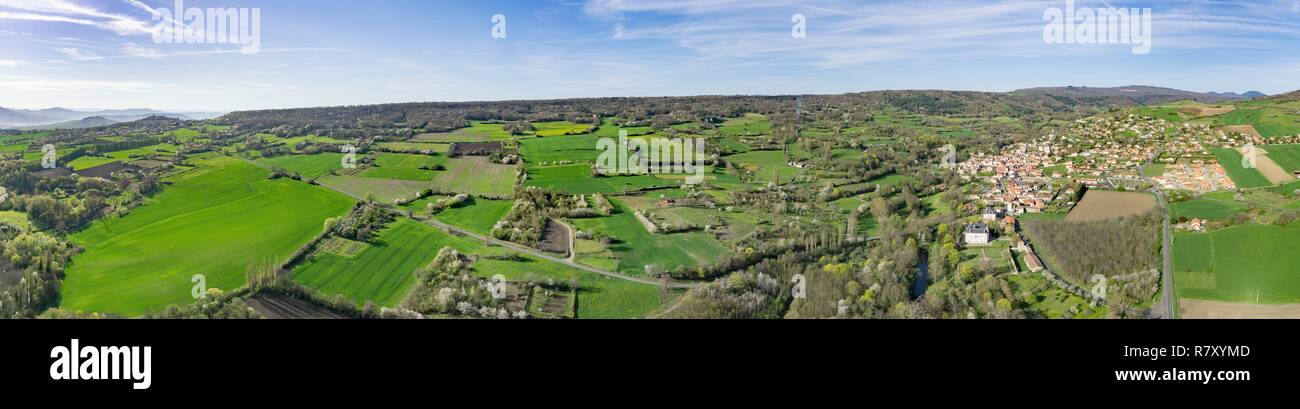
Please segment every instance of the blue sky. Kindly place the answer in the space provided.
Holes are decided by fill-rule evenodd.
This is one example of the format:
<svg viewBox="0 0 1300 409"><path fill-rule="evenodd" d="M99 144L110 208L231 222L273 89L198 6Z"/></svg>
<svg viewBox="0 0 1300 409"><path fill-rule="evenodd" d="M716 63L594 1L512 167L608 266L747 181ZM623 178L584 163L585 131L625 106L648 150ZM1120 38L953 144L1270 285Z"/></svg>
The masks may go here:
<svg viewBox="0 0 1300 409"><path fill-rule="evenodd" d="M1157 85L1191 90L1280 93L1300 88L1300 0L1222 1L1108 1L1113 7L1150 7L1154 16L1151 53L1135 56L1130 45L1048 44L1043 38L1045 9L1066 7L1066 1L952 0L927 1L767 0L399 0L365 1L309 0L188 0L183 8L261 8L261 45L257 54L243 54L232 44L159 44L154 41L152 10L176 8L173 0L0 0L0 107L143 108L185 110L227 110L423 101L451 101L613 96L836 93L888 89L940 89L1001 91L1040 86L1082 85L1087 86ZM493 14L506 15L506 39L492 39ZM806 39L791 36L794 14L806 16ZM1105 7L1101 1L1080 1L1076 7Z"/></svg>

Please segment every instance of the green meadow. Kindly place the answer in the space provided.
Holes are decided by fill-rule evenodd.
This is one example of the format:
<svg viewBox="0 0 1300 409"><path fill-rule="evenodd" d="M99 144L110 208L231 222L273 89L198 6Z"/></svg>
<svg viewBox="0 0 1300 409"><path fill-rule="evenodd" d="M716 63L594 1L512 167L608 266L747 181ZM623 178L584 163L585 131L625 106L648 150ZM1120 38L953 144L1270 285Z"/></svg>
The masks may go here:
<svg viewBox="0 0 1300 409"><path fill-rule="evenodd" d="M517 173L516 166L492 163L485 157L450 158L446 164L447 170L435 173L432 183L432 187L439 191L491 196L496 197L513 197Z"/></svg>
<svg viewBox="0 0 1300 409"><path fill-rule="evenodd" d="M1274 185L1256 169L1250 169L1242 167L1243 156L1240 152L1233 148L1219 148L1212 151L1215 156L1228 175L1234 182L1238 188L1254 188L1271 186Z"/></svg>
<svg viewBox="0 0 1300 409"><path fill-rule="evenodd" d="M307 179L317 179L334 171L343 169L342 161L344 156L342 153L322 153L314 155L292 155L258 159L257 162L273 167L296 173Z"/></svg>
<svg viewBox="0 0 1300 409"><path fill-rule="evenodd" d="M1288 145L1269 145L1261 147L1266 153L1268 157L1284 169L1290 172L1295 172L1300 171L1300 145L1292 144Z"/></svg>
<svg viewBox="0 0 1300 409"><path fill-rule="evenodd" d="M756 179L763 182L776 182L772 171L775 169L780 179L780 183L790 183L800 170L787 164L783 151L752 151L725 157L724 159L752 171Z"/></svg>
<svg viewBox="0 0 1300 409"><path fill-rule="evenodd" d="M205 276L207 288L233 289L245 285L246 269L251 263L282 262L321 231L325 219L346 214L354 201L329 190L290 180L268 180L268 171L237 159L218 158L201 162L200 168L171 179L174 183L141 207L124 216L102 219L83 231L69 236L71 242L85 249L68 267L62 294L62 307L69 310L107 312L135 316L173 304L191 303L192 275Z"/></svg>
<svg viewBox="0 0 1300 409"><path fill-rule="evenodd" d="M1247 209L1246 205L1234 201L1230 193L1226 198L1221 195L1207 195L1199 199L1173 203L1171 205L1171 216L1176 220L1183 217L1190 219L1200 218L1206 220L1224 220Z"/></svg>
<svg viewBox="0 0 1300 409"><path fill-rule="evenodd" d="M361 176L374 178L425 181L431 180L435 174L434 167L445 166L448 159L444 156L437 156L390 153L380 153L374 160L374 166L361 173ZM419 169L423 166L427 169Z"/></svg>
<svg viewBox="0 0 1300 409"><path fill-rule="evenodd" d="M618 270L628 274L639 275L644 274L646 265L657 264L669 270L682 266L692 267L716 261L729 251L709 234L697 232L665 235L661 234L651 234L624 205L616 200L610 200L615 204L617 212L611 216L588 219L578 219L572 221L577 229L605 235L616 239L610 248L619 260Z"/></svg>
<svg viewBox="0 0 1300 409"><path fill-rule="evenodd" d="M1244 301L1270 303L1300 303L1300 252L1293 251L1300 243L1300 223L1286 227L1267 225L1247 225L1233 227L1208 233L1181 233L1176 235L1174 246L1174 277L1179 297L1224 301Z"/></svg>
<svg viewBox="0 0 1300 409"><path fill-rule="evenodd" d="M399 218L382 231L374 241L358 254L352 257L326 252L318 252L307 262L295 268L292 274L295 281L320 290L326 294L341 294L362 306L368 301L373 301L376 305L393 307L400 303L414 282L416 271L430 263L441 248L449 246L465 252L475 249L475 246L423 223L408 218Z"/></svg>
<svg viewBox="0 0 1300 409"><path fill-rule="evenodd" d="M726 120L718 129L721 134L727 136L753 136L766 135L770 133L770 124L766 116L751 113L739 118Z"/></svg>
<svg viewBox="0 0 1300 409"><path fill-rule="evenodd" d="M576 164L578 165L534 166L528 168L529 174L525 185L541 187L559 192L574 194L606 193L610 194L628 192L634 192L660 186L676 185L678 183L659 179L651 175L603 176L596 177L592 175L592 166L588 164Z"/></svg>
<svg viewBox="0 0 1300 409"><path fill-rule="evenodd" d="M455 208L445 210L435 215L436 219L445 223L462 228L480 234L489 235L492 229L512 208L514 202L507 200L476 199L472 199L470 204Z"/></svg>

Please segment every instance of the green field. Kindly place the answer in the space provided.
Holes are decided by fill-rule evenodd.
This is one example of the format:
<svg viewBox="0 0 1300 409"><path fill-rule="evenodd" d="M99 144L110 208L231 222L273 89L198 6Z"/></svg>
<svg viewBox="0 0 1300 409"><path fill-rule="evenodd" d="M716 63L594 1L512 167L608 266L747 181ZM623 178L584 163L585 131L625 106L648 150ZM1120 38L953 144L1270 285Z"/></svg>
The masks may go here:
<svg viewBox="0 0 1300 409"><path fill-rule="evenodd" d="M1261 147L1263 151L1267 152L1267 156L1284 169L1289 172L1295 172L1300 171L1300 145L1269 145Z"/></svg>
<svg viewBox="0 0 1300 409"><path fill-rule="evenodd" d="M74 170L84 170L111 163L117 162L121 162L121 160L112 158L108 158L97 156L82 156L67 163L66 166L67 166Z"/></svg>
<svg viewBox="0 0 1300 409"><path fill-rule="evenodd" d="M573 220L574 227L582 231L589 231L607 235L618 240L609 247L620 260L618 268L621 272L637 275L644 274L645 265L657 264L669 270L682 266L691 267L712 262L720 258L729 251L716 241L711 235L704 233L690 233L665 235L649 233L628 208L616 200L611 200L619 211L615 214L607 217Z"/></svg>
<svg viewBox="0 0 1300 409"><path fill-rule="evenodd" d="M596 149L600 137L593 135L571 135L546 138L525 139L520 141L520 152L528 163L548 163L566 161L573 162L594 163L602 152Z"/></svg>
<svg viewBox="0 0 1300 409"><path fill-rule="evenodd" d="M1235 111L1221 116L1223 125L1252 125L1259 134L1267 139L1280 136L1288 136L1300 134L1300 117L1283 112L1277 109L1271 109L1262 105L1260 109L1255 109L1238 107Z"/></svg>
<svg viewBox="0 0 1300 409"><path fill-rule="evenodd" d="M363 306L369 300L380 306L394 307L404 298L414 281L416 271L431 262L441 248L449 246L463 252L474 250L477 246L420 222L401 217L380 233L374 242L354 257L350 257L329 253L318 253L309 261L295 268L292 274L295 281L320 290L326 294L341 294Z"/></svg>
<svg viewBox="0 0 1300 409"><path fill-rule="evenodd" d="M525 186L534 186L565 193L575 194L635 192L653 187L673 185L678 183L659 179L654 176L647 175L612 176L592 177L591 165L583 164L576 165L542 166L528 167L529 175Z"/></svg>
<svg viewBox="0 0 1300 409"><path fill-rule="evenodd" d="M472 199L472 203L456 208L444 210L435 216L439 221L477 233L485 235L489 235L492 229L510 210L513 205L513 201L503 200Z"/></svg>
<svg viewBox="0 0 1300 409"><path fill-rule="evenodd" d="M1213 150L1213 153L1230 178L1234 181L1238 188L1254 188L1271 186L1274 185L1256 169L1249 169L1242 167L1243 156L1240 152L1233 148L1221 148Z"/></svg>
<svg viewBox="0 0 1300 409"><path fill-rule="evenodd" d="M753 136L766 135L770 133L770 124L766 116L751 113L740 118L730 119L724 122L718 129L722 135L731 136Z"/></svg>
<svg viewBox="0 0 1300 409"><path fill-rule="evenodd" d="M659 290L656 286L641 284L585 272L565 265L525 256L523 262L486 259L481 259L473 265L475 272L481 277L487 278L500 273L511 281L532 277L538 279L554 278L559 281L566 281L577 277L579 286L577 308L577 319L630 319L646 317L659 308L662 302Z"/></svg>
<svg viewBox="0 0 1300 409"><path fill-rule="evenodd" d="M1293 251L1300 243L1300 223L1285 228L1269 225L1248 225L1234 227L1209 233L1176 235L1174 247L1174 275L1179 297L1224 301L1257 301L1267 303L1289 303L1300 302L1300 252Z"/></svg>
<svg viewBox="0 0 1300 409"><path fill-rule="evenodd" d="M373 194L374 200L387 204L393 203L397 198L408 201L412 200L429 187L429 182L392 179L381 179L368 177L352 176L327 175L320 178L318 182L322 185L357 198L363 198Z"/></svg>
<svg viewBox="0 0 1300 409"><path fill-rule="evenodd" d="M487 158L482 157L451 158L446 163L447 170L436 174L433 179L432 185L435 190L447 192L464 193L472 195L483 195L497 197L512 197L517 176L516 166L512 165L497 164L489 162Z"/></svg>
<svg viewBox="0 0 1300 409"><path fill-rule="evenodd" d="M307 179L317 179L334 171L343 169L342 162L344 155L340 153L322 153L314 155L293 155L258 159L257 162L273 167L296 173Z"/></svg>
<svg viewBox="0 0 1300 409"><path fill-rule="evenodd" d="M531 124L534 128L533 134L542 137L551 137L567 135L585 134L587 130L591 128L591 124L582 124L565 121L558 121L556 122L537 122Z"/></svg>
<svg viewBox="0 0 1300 409"><path fill-rule="evenodd" d="M67 272L62 294L62 307L68 310L110 312L134 316L172 304L191 303L192 275L205 275L207 288L234 289L245 284L246 270L250 263L282 262L320 232L324 219L344 215L354 202L345 197L325 189L290 180L268 180L266 170L236 159L218 158L203 162L197 170L183 174L147 204L123 217L103 219L84 231L70 236L70 241L86 250L74 258Z"/></svg>
<svg viewBox="0 0 1300 409"><path fill-rule="evenodd" d="M444 156L437 156L389 153L381 153L374 160L375 166L363 172L361 176L374 178L425 181L431 180L436 172L432 168L438 166L445 166L448 159ZM430 169L419 169L423 166Z"/></svg>
<svg viewBox="0 0 1300 409"><path fill-rule="evenodd" d="M426 142L437 142L441 143L460 142L480 142L492 140L504 140L511 139L511 136L503 129L501 124L494 124L479 122L471 122L471 126L455 130L450 132L432 133L417 135L414 140Z"/></svg>
<svg viewBox="0 0 1300 409"><path fill-rule="evenodd" d="M7 210L9 211L0 211L0 222L5 223L23 230L31 229L31 224L27 214L19 211Z"/></svg>
<svg viewBox="0 0 1300 409"><path fill-rule="evenodd" d="M755 179L764 183L776 181L773 175L773 168L779 173L780 183L789 183L799 173L800 169L788 165L783 152L779 151L753 151L724 157L728 162L732 162L753 172Z"/></svg>
<svg viewBox="0 0 1300 409"><path fill-rule="evenodd" d="M397 152L402 152L416 154L434 153L445 154L450 148L450 144L434 143L391 142L376 143L374 147Z"/></svg>
<svg viewBox="0 0 1300 409"><path fill-rule="evenodd" d="M1246 209L1245 205L1234 201L1230 193L1226 198L1221 195L1207 195L1199 199L1173 203L1171 205L1171 215L1175 220L1184 217L1191 219L1198 218L1206 220L1224 220Z"/></svg>

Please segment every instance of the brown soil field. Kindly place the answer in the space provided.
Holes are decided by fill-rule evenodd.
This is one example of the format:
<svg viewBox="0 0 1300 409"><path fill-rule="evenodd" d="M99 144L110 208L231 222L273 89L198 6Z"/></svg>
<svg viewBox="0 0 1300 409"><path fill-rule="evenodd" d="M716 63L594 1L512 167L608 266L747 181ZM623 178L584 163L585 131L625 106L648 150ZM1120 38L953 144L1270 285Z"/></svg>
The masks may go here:
<svg viewBox="0 0 1300 409"><path fill-rule="evenodd" d="M1232 126L1227 126L1220 128L1226 132L1233 133L1239 133L1253 136L1258 138L1262 138L1262 135L1258 133L1253 126L1249 125L1234 125Z"/></svg>
<svg viewBox="0 0 1300 409"><path fill-rule="evenodd" d="M1286 184L1296 180L1294 176L1279 165L1268 156L1266 151L1257 148L1256 157L1256 169L1272 183L1278 185Z"/></svg>
<svg viewBox="0 0 1300 409"><path fill-rule="evenodd" d="M347 319L347 317L324 308L287 296L276 294L259 294L245 301L249 306L269 319Z"/></svg>
<svg viewBox="0 0 1300 409"><path fill-rule="evenodd" d="M1156 208L1157 202L1153 195L1145 193L1090 190L1083 199L1068 215L1064 220L1068 222L1080 222L1104 220L1134 215L1142 214Z"/></svg>
<svg viewBox="0 0 1300 409"><path fill-rule="evenodd" d="M1184 299L1180 301L1180 316L1185 319L1300 319L1300 304L1283 304L1273 305L1194 300Z"/></svg>
<svg viewBox="0 0 1300 409"><path fill-rule="evenodd" d="M1199 117L1205 117L1222 115L1233 112L1236 110L1235 106L1228 105L1230 106L1189 106L1181 108L1180 112Z"/></svg>
<svg viewBox="0 0 1300 409"><path fill-rule="evenodd" d="M551 253L563 255L567 255L570 253L569 248L569 234L568 229L553 221L548 221L543 236L543 241L538 249Z"/></svg>

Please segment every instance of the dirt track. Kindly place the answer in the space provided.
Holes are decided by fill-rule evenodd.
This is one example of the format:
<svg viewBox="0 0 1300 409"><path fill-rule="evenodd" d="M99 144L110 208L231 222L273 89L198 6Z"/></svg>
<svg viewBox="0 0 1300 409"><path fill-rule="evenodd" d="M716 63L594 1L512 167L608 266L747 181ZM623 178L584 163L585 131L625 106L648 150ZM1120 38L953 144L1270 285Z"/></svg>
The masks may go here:
<svg viewBox="0 0 1300 409"><path fill-rule="evenodd" d="M1281 304L1275 305L1194 300L1184 299L1180 301L1181 317L1185 319L1300 319L1300 304Z"/></svg>

